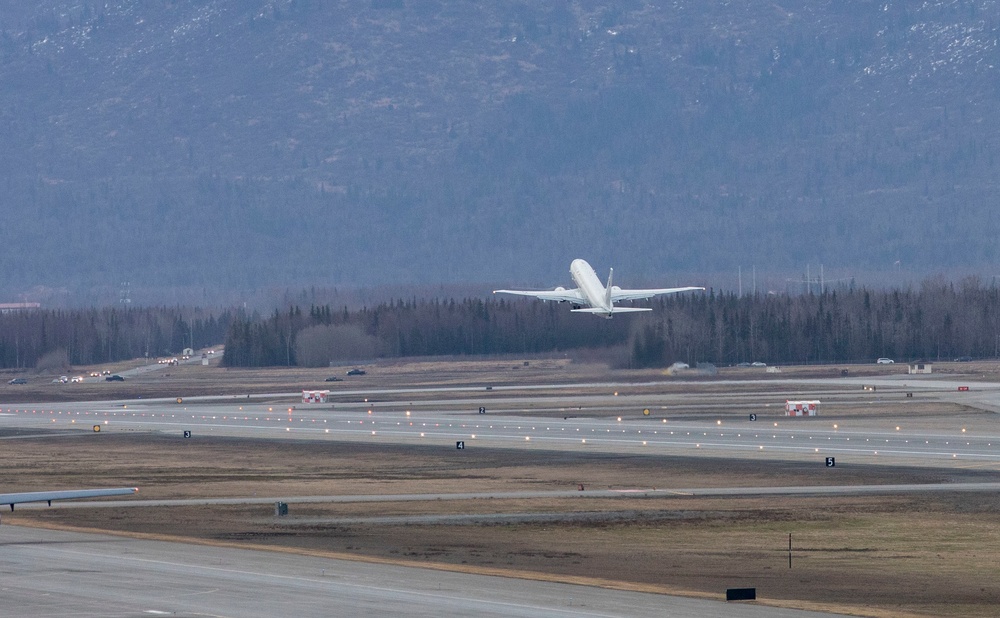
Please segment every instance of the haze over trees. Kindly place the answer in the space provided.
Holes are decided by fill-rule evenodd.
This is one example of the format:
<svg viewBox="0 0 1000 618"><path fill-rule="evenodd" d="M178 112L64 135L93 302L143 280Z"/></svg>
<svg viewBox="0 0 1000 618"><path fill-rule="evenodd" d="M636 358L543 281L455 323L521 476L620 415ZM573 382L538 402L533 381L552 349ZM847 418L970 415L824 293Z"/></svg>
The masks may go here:
<svg viewBox="0 0 1000 618"><path fill-rule="evenodd" d="M648 3L599 0L563 3L264 0L66 2L0 0L0 181L5 225L0 226L4 263L0 294L43 296L37 285L78 295L128 279L136 290L196 290L211 305L225 292L270 286L476 283L552 286L574 256L619 269L638 285L757 266L760 271L795 276L807 262L862 277L900 268L920 276L946 269L994 274L997 258L1000 96L1000 5L994 0L919 2Z"/></svg>

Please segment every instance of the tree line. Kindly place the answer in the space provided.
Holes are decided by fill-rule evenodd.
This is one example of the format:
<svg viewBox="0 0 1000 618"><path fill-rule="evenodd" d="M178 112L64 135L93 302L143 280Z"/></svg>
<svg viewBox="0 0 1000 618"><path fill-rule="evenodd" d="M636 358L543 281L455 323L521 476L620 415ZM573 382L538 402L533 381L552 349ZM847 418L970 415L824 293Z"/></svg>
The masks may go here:
<svg viewBox="0 0 1000 618"><path fill-rule="evenodd" d="M0 314L0 368L45 368L49 364L91 365L137 358L176 355L186 348L198 348L219 344L229 331L233 312L204 310L195 308L135 307L112 307L100 309L60 310L29 310Z"/></svg>
<svg viewBox="0 0 1000 618"><path fill-rule="evenodd" d="M652 303L653 312L603 320L571 313L566 305L519 299L422 299L398 300L355 310L327 305L293 306L265 315L232 310L124 307L78 310L37 310L0 314L0 368L43 368L55 360L64 364L84 365L177 354L187 347L198 348L225 342L225 367L310 366L379 358L464 355L549 354L589 350L619 367L658 367L678 361L726 364L754 361L776 364L869 361L882 356L903 360L942 360L961 356L1000 357L1000 288L971 277L956 283L933 278L912 289L886 290L847 287L799 295L714 292L665 297Z"/></svg>
<svg viewBox="0 0 1000 618"><path fill-rule="evenodd" d="M605 357L617 367L661 367L676 361L730 364L752 361L779 363L861 362L884 356L900 359L948 359L959 356L996 357L1000 352L1000 289L970 277L956 284L937 279L906 290L839 289L801 295L739 295L729 292L674 296L654 301L652 313L602 320L571 313L565 305L527 300L401 300L355 311L314 305L305 310L295 305L266 317L237 314L226 336L224 362L226 366L325 366L333 362L389 357L456 355L545 354L585 349L603 350Z"/></svg>

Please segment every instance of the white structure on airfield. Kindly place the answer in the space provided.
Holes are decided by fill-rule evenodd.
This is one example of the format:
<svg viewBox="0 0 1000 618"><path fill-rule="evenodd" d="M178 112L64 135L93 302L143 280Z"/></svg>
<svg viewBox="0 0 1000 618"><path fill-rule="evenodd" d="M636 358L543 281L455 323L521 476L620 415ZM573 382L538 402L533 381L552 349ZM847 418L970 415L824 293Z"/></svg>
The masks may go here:
<svg viewBox="0 0 1000 618"><path fill-rule="evenodd" d="M786 411L786 416L814 416L818 415L819 400L805 400L795 401L787 400L785 409Z"/></svg>
<svg viewBox="0 0 1000 618"><path fill-rule="evenodd" d="M327 403L330 390L302 390L302 403Z"/></svg>

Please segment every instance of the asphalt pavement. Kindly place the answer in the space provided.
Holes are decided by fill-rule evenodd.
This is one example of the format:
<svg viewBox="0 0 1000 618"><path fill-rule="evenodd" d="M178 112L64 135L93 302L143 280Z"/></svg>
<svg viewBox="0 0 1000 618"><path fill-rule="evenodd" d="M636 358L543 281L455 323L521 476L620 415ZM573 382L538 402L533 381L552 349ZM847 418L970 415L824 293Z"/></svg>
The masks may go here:
<svg viewBox="0 0 1000 618"><path fill-rule="evenodd" d="M560 616L618 616L670 618L821 618L832 614L788 610L746 602L736 603L606 589L602 588L364 562L346 561L287 553L239 549L46 530L6 525L0 527L0 570L3 574L1 614L11 616L71 616L78 617L201 616L259 618L279 616L314 617L374 615L446 617L485 616L545 617Z"/></svg>

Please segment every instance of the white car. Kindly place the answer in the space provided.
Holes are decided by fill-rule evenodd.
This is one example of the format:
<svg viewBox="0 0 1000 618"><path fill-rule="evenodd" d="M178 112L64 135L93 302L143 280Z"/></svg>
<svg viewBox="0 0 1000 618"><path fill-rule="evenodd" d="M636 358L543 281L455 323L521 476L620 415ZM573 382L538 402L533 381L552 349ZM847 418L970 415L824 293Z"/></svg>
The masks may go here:
<svg viewBox="0 0 1000 618"><path fill-rule="evenodd" d="M766 363L758 361L754 362L753 362L749 365L752 367L767 367Z"/></svg>
<svg viewBox="0 0 1000 618"><path fill-rule="evenodd" d="M882 357L884 358L878 358L876 362L878 364L894 364L894 360L890 358L886 358Z"/></svg>
<svg viewBox="0 0 1000 618"><path fill-rule="evenodd" d="M81 383L85 380L83 376L73 376L70 381L73 383Z"/></svg>

